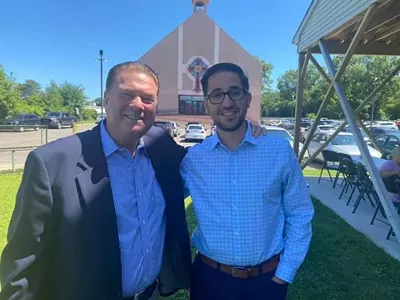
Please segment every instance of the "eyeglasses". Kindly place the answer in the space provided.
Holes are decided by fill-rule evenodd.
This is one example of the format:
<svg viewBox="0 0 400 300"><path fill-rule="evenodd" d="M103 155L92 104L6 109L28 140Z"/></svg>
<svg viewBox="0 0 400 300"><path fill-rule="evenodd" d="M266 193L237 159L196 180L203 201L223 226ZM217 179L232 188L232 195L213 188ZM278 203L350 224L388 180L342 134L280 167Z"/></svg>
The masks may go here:
<svg viewBox="0 0 400 300"><path fill-rule="evenodd" d="M227 94L232 101L237 101L242 99L247 94L247 90L243 88L235 88L226 92L222 92L218 91L212 93L206 97L210 102L212 104L219 104L223 102Z"/></svg>

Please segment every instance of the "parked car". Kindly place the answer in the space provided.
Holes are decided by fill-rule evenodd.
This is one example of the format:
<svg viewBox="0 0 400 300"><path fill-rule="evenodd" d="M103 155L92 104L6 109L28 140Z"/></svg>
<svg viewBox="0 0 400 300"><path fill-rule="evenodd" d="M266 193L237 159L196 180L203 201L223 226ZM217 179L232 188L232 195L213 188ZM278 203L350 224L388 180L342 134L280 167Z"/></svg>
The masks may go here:
<svg viewBox="0 0 400 300"><path fill-rule="evenodd" d="M200 125L204 126L204 125L198 122L189 122L185 124L185 130L187 130L188 126L191 125Z"/></svg>
<svg viewBox="0 0 400 300"><path fill-rule="evenodd" d="M381 127L373 127L371 128L372 129L368 128L373 136L376 137L385 134L389 134L396 133L400 130L387 128Z"/></svg>
<svg viewBox="0 0 400 300"><path fill-rule="evenodd" d="M212 125L210 129L210 136L214 135L216 132L216 125Z"/></svg>
<svg viewBox="0 0 400 300"><path fill-rule="evenodd" d="M173 137L174 136L173 123L169 121L157 120L154 122L154 126L162 128L166 131Z"/></svg>
<svg viewBox="0 0 400 300"><path fill-rule="evenodd" d="M267 131L267 135L275 135L287 140L288 141L289 141L293 149L294 142L294 138L288 131L284 129L279 127L267 126L261 126L264 127ZM302 149L303 145L302 143L299 143L299 153L301 149ZM308 156L306 155L305 155L306 157Z"/></svg>
<svg viewBox="0 0 400 300"><path fill-rule="evenodd" d="M45 117L41 118L41 125L49 126L47 127L49 128L55 128L60 129L63 127L73 127L74 123L78 122L77 121L77 117L75 116L71 116L67 113L63 112L49 112Z"/></svg>
<svg viewBox="0 0 400 300"><path fill-rule="evenodd" d="M339 153L344 153L350 155L361 155L361 154L354 137L352 133L340 132L325 149ZM312 139L308 148L309 155L312 156L321 146L323 144L327 141L331 134L332 133L323 133L321 132L314 135ZM380 158L383 156L379 151L369 146L368 147L370 154L374 157ZM316 158L317 161L323 162L323 157L321 151Z"/></svg>
<svg viewBox="0 0 400 300"><path fill-rule="evenodd" d="M361 134L364 140L367 144L368 145L372 146L372 144L369 137L368 136L362 128L359 128ZM349 126L347 125L345 128L345 132L348 132L352 133Z"/></svg>
<svg viewBox="0 0 400 300"><path fill-rule="evenodd" d="M180 127L179 123L175 122L169 122L172 124L173 128L173 136L175 137L180 136Z"/></svg>
<svg viewBox="0 0 400 300"><path fill-rule="evenodd" d="M398 121L395 121L395 123L399 130L400 130L400 120L396 120Z"/></svg>
<svg viewBox="0 0 400 300"><path fill-rule="evenodd" d="M316 129L314 134L319 133L331 133L335 132L337 128L333 126L329 125L318 125ZM301 139L302 143L308 137L309 133L309 127L307 130L306 128L302 138Z"/></svg>
<svg viewBox="0 0 400 300"><path fill-rule="evenodd" d="M29 129L39 130L39 127L34 127L40 125L40 118L35 114L28 113L26 114L19 114L11 115L7 117L3 120L0 120L0 125L2 125L0 129L1 130L13 130L22 132L30 128L28 127L18 127L21 126L33 126ZM11 127L11 129L10 126L16 126L15 128Z"/></svg>
<svg viewBox="0 0 400 300"><path fill-rule="evenodd" d="M206 137L206 130L203 125L199 124L189 124L185 132L185 139L186 141L195 140L204 140Z"/></svg>
<svg viewBox="0 0 400 300"><path fill-rule="evenodd" d="M384 129L390 129L397 130L398 128L398 127L395 122L389 121L373 121L371 125L371 122L365 122L364 125L366 125L367 128L372 127L372 128L376 127Z"/></svg>
<svg viewBox="0 0 400 300"><path fill-rule="evenodd" d="M396 131L398 132L393 132L390 134L384 134L377 137L376 140L377 144L381 147L384 152L385 156L391 153L391 152L395 147L399 147L400 145L400 131Z"/></svg>

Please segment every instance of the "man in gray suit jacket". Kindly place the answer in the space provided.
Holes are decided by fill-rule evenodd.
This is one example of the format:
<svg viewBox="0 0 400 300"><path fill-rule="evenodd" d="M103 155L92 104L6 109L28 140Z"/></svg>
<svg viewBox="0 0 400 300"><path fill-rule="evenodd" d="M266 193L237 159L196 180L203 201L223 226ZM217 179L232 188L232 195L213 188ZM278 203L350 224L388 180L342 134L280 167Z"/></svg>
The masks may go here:
<svg viewBox="0 0 400 300"><path fill-rule="evenodd" d="M105 96L107 119L92 130L47 144L29 154L8 233L8 242L1 259L0 274L2 285L0 299L69 300L159 299L159 294L168 295L179 289L189 287L189 269L191 264L190 245L185 217L183 187L178 167L186 151L161 129L151 128L154 121L159 87L158 79L152 68L134 61L114 66L108 74Z"/></svg>

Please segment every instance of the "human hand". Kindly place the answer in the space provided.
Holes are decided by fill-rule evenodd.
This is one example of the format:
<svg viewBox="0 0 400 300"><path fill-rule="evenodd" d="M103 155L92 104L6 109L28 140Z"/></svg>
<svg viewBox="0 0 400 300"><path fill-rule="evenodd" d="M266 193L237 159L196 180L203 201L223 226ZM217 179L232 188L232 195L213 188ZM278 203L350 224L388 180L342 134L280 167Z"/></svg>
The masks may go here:
<svg viewBox="0 0 400 300"><path fill-rule="evenodd" d="M279 284L283 284L281 285L287 284L287 282L275 276L273 276L271 280Z"/></svg>
<svg viewBox="0 0 400 300"><path fill-rule="evenodd" d="M263 127L261 127L259 123L255 122L251 122L250 125L252 128L252 133L254 137L259 138L262 134L263 136L267 135L267 129Z"/></svg>

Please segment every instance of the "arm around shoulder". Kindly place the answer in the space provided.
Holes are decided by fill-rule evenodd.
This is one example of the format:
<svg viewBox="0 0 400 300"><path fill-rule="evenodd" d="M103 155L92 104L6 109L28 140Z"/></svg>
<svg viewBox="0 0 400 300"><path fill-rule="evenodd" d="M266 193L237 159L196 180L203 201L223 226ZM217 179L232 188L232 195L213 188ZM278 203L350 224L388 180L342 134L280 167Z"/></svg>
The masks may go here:
<svg viewBox="0 0 400 300"><path fill-rule="evenodd" d="M52 214L53 200L50 181L44 161L36 151L32 151L29 155L27 159L21 184L16 199L15 207L12 216L8 231L7 244L2 254L0 264L0 278L2 288L0 294L0 299L36 299L35 291L42 285L42 281L48 267L49 262L44 253L50 249L49 242L54 232L51 228L47 228L48 223Z"/></svg>

